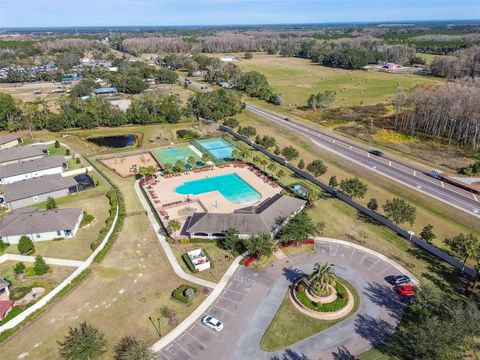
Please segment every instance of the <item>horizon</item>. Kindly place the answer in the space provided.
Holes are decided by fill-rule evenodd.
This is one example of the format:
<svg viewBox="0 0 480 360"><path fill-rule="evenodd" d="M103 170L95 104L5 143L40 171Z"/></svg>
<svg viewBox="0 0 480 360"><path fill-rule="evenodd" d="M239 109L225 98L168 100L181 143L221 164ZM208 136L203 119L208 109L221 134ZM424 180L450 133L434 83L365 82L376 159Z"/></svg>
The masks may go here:
<svg viewBox="0 0 480 360"><path fill-rule="evenodd" d="M321 24L401 23L447 21L479 21L480 2L473 0L458 0L453 3L447 0L400 0L393 5L385 0L367 0L360 2L352 0L333 1L329 0L301 0L293 2L288 0L197 0L137 0L73 0L66 2L59 0L0 0L0 28L5 29L25 28L108 27L199 27L232 26L255 26Z"/></svg>

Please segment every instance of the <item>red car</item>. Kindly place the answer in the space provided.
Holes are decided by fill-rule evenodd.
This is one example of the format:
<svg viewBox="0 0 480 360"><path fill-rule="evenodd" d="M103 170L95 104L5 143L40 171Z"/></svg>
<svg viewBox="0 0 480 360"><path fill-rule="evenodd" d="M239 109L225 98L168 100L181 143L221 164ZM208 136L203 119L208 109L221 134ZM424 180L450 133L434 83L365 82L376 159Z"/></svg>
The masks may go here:
<svg viewBox="0 0 480 360"><path fill-rule="evenodd" d="M404 296L410 296L408 297L415 295L416 288L414 286L408 285L402 285L404 286L399 286L395 287L395 290L399 295Z"/></svg>

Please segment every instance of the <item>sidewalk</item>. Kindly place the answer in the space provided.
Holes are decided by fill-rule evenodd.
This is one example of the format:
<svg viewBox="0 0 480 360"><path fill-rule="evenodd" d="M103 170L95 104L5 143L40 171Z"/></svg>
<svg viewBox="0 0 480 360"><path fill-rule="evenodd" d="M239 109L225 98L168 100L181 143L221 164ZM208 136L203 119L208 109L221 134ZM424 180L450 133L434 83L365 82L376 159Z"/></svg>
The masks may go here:
<svg viewBox="0 0 480 360"><path fill-rule="evenodd" d="M50 265L66 266L75 267L79 267L83 265L84 261L73 260L53 258L43 257L46 263ZM0 257L0 263L9 261L35 262L35 256L22 255L14 254L5 254Z"/></svg>
<svg viewBox="0 0 480 360"><path fill-rule="evenodd" d="M134 185L137 195L142 205L146 212L150 222L154 230L167 257L172 268L176 275L183 279L201 286L202 286L214 289L217 285L216 283L198 278L185 272L181 267L178 261L170 247L165 237L162 233L160 226L157 221L139 185L139 181L136 181Z"/></svg>

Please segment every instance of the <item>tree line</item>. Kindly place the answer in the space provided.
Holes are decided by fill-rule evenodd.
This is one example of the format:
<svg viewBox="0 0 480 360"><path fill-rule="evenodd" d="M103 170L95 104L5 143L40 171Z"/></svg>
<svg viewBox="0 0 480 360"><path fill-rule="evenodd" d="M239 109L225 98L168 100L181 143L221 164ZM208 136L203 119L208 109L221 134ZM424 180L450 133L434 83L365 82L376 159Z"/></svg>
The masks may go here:
<svg viewBox="0 0 480 360"><path fill-rule="evenodd" d="M434 89L426 88L418 88L408 94L402 92L398 94L396 102L396 114L393 125L395 130L410 134L420 133L439 138L445 139L449 144L454 143L476 150L480 139L480 78L475 78L446 83Z"/></svg>

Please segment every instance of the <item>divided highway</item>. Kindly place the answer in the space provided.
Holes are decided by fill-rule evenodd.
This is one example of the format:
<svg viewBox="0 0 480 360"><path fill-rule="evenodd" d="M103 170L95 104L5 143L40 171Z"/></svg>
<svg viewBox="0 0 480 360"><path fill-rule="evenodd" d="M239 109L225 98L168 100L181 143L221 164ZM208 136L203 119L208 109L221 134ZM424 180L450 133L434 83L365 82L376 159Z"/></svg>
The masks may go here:
<svg viewBox="0 0 480 360"><path fill-rule="evenodd" d="M434 198L457 208L476 217L480 218L480 197L470 192L431 177L423 173L432 169L422 169L403 161L390 156L375 156L370 153L371 149L359 145L355 143L301 123L295 122L279 114L261 108L255 105L247 103L245 109L261 117L297 132L306 137L315 144L320 147L387 177ZM200 90L209 92L210 88L200 83L189 80L189 85ZM179 77L179 81L185 81L185 77Z"/></svg>

